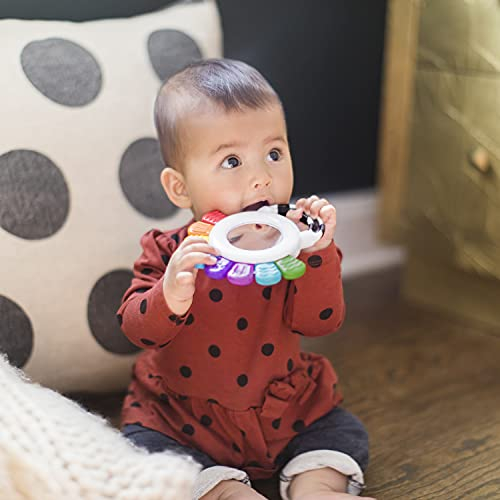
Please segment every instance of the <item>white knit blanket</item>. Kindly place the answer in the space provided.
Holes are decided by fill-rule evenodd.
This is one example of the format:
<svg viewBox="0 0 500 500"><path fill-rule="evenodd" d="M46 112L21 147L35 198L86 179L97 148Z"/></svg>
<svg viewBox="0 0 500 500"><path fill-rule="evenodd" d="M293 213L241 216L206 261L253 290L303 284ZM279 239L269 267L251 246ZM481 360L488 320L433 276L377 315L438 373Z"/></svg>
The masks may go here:
<svg viewBox="0 0 500 500"><path fill-rule="evenodd" d="M20 370L13 368L0 354L0 500L111 500L187 500L191 498L193 485L200 468L192 459L167 452L151 454L134 446L102 418L88 412L74 402L53 391L29 381Z"/></svg>

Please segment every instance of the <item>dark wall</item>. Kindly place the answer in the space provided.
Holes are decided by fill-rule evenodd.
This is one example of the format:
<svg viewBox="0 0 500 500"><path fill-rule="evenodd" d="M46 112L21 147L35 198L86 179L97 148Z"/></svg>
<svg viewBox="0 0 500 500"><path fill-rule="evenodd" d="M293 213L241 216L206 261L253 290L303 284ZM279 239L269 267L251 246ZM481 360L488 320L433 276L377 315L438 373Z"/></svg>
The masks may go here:
<svg viewBox="0 0 500 500"><path fill-rule="evenodd" d="M224 28L226 57L240 59L255 66L268 78L280 95L285 105L296 175L295 194L338 191L369 187L375 185L377 134L386 1L379 0L218 0Z"/></svg>
<svg viewBox="0 0 500 500"><path fill-rule="evenodd" d="M377 133L386 0L217 0L223 23L225 56L245 61L257 67L278 91L286 109L290 139L296 174L296 194L339 191L370 187L375 185ZM173 2L166 0L104 0L84 2L70 2L66 0L0 0L0 17L13 17L39 19L68 19L78 21L107 17L125 17L156 9Z"/></svg>

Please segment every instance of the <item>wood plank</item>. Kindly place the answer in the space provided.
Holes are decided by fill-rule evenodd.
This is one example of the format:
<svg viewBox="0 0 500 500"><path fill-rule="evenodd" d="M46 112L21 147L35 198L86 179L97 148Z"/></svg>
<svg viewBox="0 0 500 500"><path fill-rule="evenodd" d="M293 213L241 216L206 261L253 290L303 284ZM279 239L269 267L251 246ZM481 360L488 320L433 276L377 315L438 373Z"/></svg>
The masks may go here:
<svg viewBox="0 0 500 500"><path fill-rule="evenodd" d="M385 45L379 133L378 162L377 174L379 187L382 194L379 210L379 235L386 241L394 243L402 243L402 226L404 222L402 218L405 186L410 144L410 123L413 106L414 78L418 40L418 29L420 0L389 0L387 5Z"/></svg>

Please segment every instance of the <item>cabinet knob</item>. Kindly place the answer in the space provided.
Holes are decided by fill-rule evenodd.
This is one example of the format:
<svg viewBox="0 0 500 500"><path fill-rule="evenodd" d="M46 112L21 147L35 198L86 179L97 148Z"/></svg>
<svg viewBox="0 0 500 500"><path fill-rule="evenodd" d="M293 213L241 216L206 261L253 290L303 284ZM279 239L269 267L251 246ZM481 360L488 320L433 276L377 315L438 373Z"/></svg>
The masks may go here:
<svg viewBox="0 0 500 500"><path fill-rule="evenodd" d="M469 160L472 165L476 168L483 173L485 173L491 168L491 164L488 152L482 147L477 147L471 151L469 155Z"/></svg>

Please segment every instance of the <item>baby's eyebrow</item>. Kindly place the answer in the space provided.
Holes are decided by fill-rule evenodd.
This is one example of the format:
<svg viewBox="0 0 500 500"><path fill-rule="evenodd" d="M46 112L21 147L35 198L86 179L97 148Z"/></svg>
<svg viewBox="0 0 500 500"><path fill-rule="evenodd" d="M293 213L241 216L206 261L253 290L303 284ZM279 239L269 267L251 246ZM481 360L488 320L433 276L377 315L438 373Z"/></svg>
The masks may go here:
<svg viewBox="0 0 500 500"><path fill-rule="evenodd" d="M220 144L211 154L211 155L215 155L216 154L220 151L224 149L228 149L241 146L243 144L240 142L230 142L232 143L228 143Z"/></svg>
<svg viewBox="0 0 500 500"><path fill-rule="evenodd" d="M229 143L224 143L219 145L211 154L211 156L215 155L220 151L224 149L229 149L242 146L245 144L241 142L231 142ZM279 141L285 143L287 142L284 136L280 135L281 136L271 136L266 138L263 143L266 144Z"/></svg>
<svg viewBox="0 0 500 500"><path fill-rule="evenodd" d="M264 140L264 144L269 144L267 143L279 141L286 143L286 141L284 137L280 135L281 136L273 136L269 137Z"/></svg>

